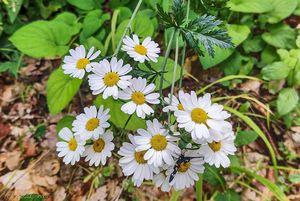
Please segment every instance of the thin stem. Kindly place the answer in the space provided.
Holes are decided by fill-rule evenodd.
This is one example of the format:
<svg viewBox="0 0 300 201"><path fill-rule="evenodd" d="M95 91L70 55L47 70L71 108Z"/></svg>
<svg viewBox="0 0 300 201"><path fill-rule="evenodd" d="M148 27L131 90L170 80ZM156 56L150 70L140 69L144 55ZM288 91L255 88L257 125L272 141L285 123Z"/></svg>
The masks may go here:
<svg viewBox="0 0 300 201"><path fill-rule="evenodd" d="M163 86L164 74L166 66L167 60L169 56L171 48L172 43L176 30L174 29L171 34L170 39L168 43L167 50L166 50L162 66L162 68L161 72L164 72L161 74L160 85L159 89L160 91L160 97L162 97L162 90ZM163 101L162 104L163 105L164 105Z"/></svg>
<svg viewBox="0 0 300 201"><path fill-rule="evenodd" d="M181 194L181 191L173 191L171 196L170 201L177 201Z"/></svg>
<svg viewBox="0 0 300 201"><path fill-rule="evenodd" d="M139 0L139 1L136 6L134 11L126 27L120 40L118 44L117 48L114 53L113 56L117 55L119 51L123 40L133 21L133 20L135 17L143 0Z"/></svg>
<svg viewBox="0 0 300 201"><path fill-rule="evenodd" d="M174 92L174 88L176 79L177 69L178 63L178 59L179 43L179 31L177 31L176 40L175 58L174 66L173 75L172 85L171 87L170 100L169 104L171 105L172 101L172 97L174 96L172 96ZM170 113L168 113L168 123L170 123Z"/></svg>
<svg viewBox="0 0 300 201"><path fill-rule="evenodd" d="M113 14L111 25L111 34L112 38L111 36L112 42L112 47L114 51L116 47L115 41L114 38L115 40L115 35L117 20L120 10L115 10Z"/></svg>
<svg viewBox="0 0 300 201"><path fill-rule="evenodd" d="M196 183L196 200L198 201L202 201L203 193L203 188L202 190L203 184L203 175L201 174L199 174L199 179Z"/></svg>
<svg viewBox="0 0 300 201"><path fill-rule="evenodd" d="M182 88L183 74L184 65L186 53L186 42L185 40L184 45L182 51L181 66L180 74L179 89L181 89ZM187 9L185 23L188 23L190 8L190 0L187 0Z"/></svg>
<svg viewBox="0 0 300 201"><path fill-rule="evenodd" d="M119 136L122 135L128 124L133 115L130 115L126 121L122 129L119 134Z"/></svg>

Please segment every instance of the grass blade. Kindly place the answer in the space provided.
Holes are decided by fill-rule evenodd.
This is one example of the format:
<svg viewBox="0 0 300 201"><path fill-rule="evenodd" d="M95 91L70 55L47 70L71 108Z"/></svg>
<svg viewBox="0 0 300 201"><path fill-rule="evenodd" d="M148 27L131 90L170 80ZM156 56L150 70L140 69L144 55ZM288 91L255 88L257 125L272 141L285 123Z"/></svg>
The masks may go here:
<svg viewBox="0 0 300 201"><path fill-rule="evenodd" d="M270 153L273 165L274 165L275 176L276 182L278 177L277 161L276 156L274 150L269 141L263 132L252 119L238 111L233 108L228 106L224 106L224 109L240 118L241 119L251 128L260 136L266 145Z"/></svg>
<svg viewBox="0 0 300 201"><path fill-rule="evenodd" d="M218 80L217 80L214 82L213 82L197 91L197 95L201 93L205 92L205 90L218 83L219 83L235 79L247 79L256 80L260 80L260 79L255 77L242 75L231 75L227 76Z"/></svg>

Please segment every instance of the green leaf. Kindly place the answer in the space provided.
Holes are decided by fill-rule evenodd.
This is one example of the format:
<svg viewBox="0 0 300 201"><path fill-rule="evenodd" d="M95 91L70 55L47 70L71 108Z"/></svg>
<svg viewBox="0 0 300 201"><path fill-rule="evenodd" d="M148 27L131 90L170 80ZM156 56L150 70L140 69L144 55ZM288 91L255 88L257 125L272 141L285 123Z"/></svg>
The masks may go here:
<svg viewBox="0 0 300 201"><path fill-rule="evenodd" d="M106 13L107 14L103 14L102 10L97 9L97 10L90 11L85 17L83 23L83 30L81 34L80 39L83 40L91 36L102 26L105 21L110 19L110 14Z"/></svg>
<svg viewBox="0 0 300 201"><path fill-rule="evenodd" d="M75 117L73 116L68 115L58 121L56 128L56 132L59 133L59 131L65 127L66 127L72 130L72 124L75 119Z"/></svg>
<svg viewBox="0 0 300 201"><path fill-rule="evenodd" d="M63 12L55 17L53 21L57 21L65 23L67 25L69 25L68 31L70 31L72 35L73 35L77 34L80 30L82 26L82 24L78 22L77 16L72 13L68 12Z"/></svg>
<svg viewBox="0 0 300 201"><path fill-rule="evenodd" d="M297 6L297 1L295 0L272 0L271 4L269 6L274 8L265 14L267 17L267 21L272 24L278 23L279 22L291 15L293 13Z"/></svg>
<svg viewBox="0 0 300 201"><path fill-rule="evenodd" d="M20 201L44 201L44 197L43 195L35 194L26 194L28 195L23 195L20 199Z"/></svg>
<svg viewBox="0 0 300 201"><path fill-rule="evenodd" d="M262 40L261 36L254 36L253 38L249 38L243 42L243 47L246 53L254 52L258 52L262 51L265 45L264 41Z"/></svg>
<svg viewBox="0 0 300 201"><path fill-rule="evenodd" d="M45 135L47 130L46 126L43 124L39 124L36 129L33 135L34 138L38 140L42 139Z"/></svg>
<svg viewBox="0 0 300 201"><path fill-rule="evenodd" d="M237 146L241 146L249 144L253 142L257 139L258 135L255 131L239 131L236 136L235 143Z"/></svg>
<svg viewBox="0 0 300 201"><path fill-rule="evenodd" d="M227 189L226 191L222 193L218 193L218 195L217 195L215 200L218 201L240 201L241 199L239 194L233 189Z"/></svg>
<svg viewBox="0 0 300 201"><path fill-rule="evenodd" d="M292 49L296 47L295 39L296 37L296 31L287 25L281 24L277 24L279 25L275 25L269 26L269 32L266 32L262 34L262 39L267 43L275 47L279 48L288 49Z"/></svg>
<svg viewBox="0 0 300 201"><path fill-rule="evenodd" d="M296 0L297 2L297 6L293 14L299 16L300 16L300 0Z"/></svg>
<svg viewBox="0 0 300 201"><path fill-rule="evenodd" d="M228 34L227 30L220 26L223 21L217 20L215 16L202 15L189 22L182 31L182 34L186 41L189 46L196 52L200 55L204 56L204 52L207 51L210 56L213 57L215 56L215 52L214 47L216 46L225 49L235 47L231 40ZM204 51L201 49L205 49Z"/></svg>
<svg viewBox="0 0 300 201"><path fill-rule="evenodd" d="M79 89L82 82L82 79L72 78L68 75L64 74L62 69L60 68L52 72L47 83L47 103L49 108L50 114L54 115L60 112L65 108L75 95Z"/></svg>
<svg viewBox="0 0 300 201"><path fill-rule="evenodd" d="M102 98L102 95L100 95L95 99L94 103L98 108L101 104L102 105L106 108L109 108L110 110L109 115L110 113L111 117L109 120L111 122L117 127L122 129L130 115L127 114L122 111L121 108L124 103L119 100L115 100L111 98L105 99ZM131 118L127 126L126 125L126 130L130 130L134 131L140 128L146 128L146 125L145 120L142 119L136 116L136 114L134 114Z"/></svg>
<svg viewBox="0 0 300 201"><path fill-rule="evenodd" d="M220 170L214 166L211 166L207 164L205 164L205 170L203 174L203 179L209 183L210 184L214 186L218 186L219 185L223 187L225 187L225 181L224 177L220 174Z"/></svg>
<svg viewBox="0 0 300 201"><path fill-rule="evenodd" d="M21 52L35 58L48 57L62 56L68 52L69 48L67 44L71 39L72 33L68 30L69 26L64 23L57 21L37 21L24 26L16 31L9 39Z"/></svg>
<svg viewBox="0 0 300 201"><path fill-rule="evenodd" d="M142 16L137 16L133 21L131 28L132 32L138 35L142 40L149 36L153 36L154 32L154 26L150 18ZM125 20L118 26L115 37L114 41L119 41L121 38L129 21L130 20ZM147 26L144 25L147 24Z"/></svg>
<svg viewBox="0 0 300 201"><path fill-rule="evenodd" d="M241 167L231 167L231 169L239 175L243 173L247 175L247 176L255 179L269 189L270 191L278 200L283 201L287 201L289 200L279 187L273 182L259 175L258 175L254 172L250 171L245 168L240 166Z"/></svg>
<svg viewBox="0 0 300 201"><path fill-rule="evenodd" d="M210 57L208 53L204 51L204 56L200 56L200 61L204 69L207 69L212 67L220 63L229 57L236 50L232 48L228 49L223 49L219 47L214 47L215 54L215 58ZM239 45L247 38L250 32L250 30L247 26L243 25L227 24L226 27L228 31L228 34L232 39L233 44L237 47Z"/></svg>
<svg viewBox="0 0 300 201"><path fill-rule="evenodd" d="M105 1L103 0L83 0L85 1L81 0L67 0L68 3L80 9L85 10L92 10L97 8L101 8L102 4Z"/></svg>
<svg viewBox="0 0 300 201"><path fill-rule="evenodd" d="M106 54L104 45L98 40L94 37L90 37L86 40L85 41L84 43L83 43L86 48L89 49L92 47L95 47L96 49L101 51L100 55L103 56L107 55Z"/></svg>
<svg viewBox="0 0 300 201"><path fill-rule="evenodd" d="M19 66L17 62L13 62L10 61L2 63L0 65L0 73L3 72L8 71L14 75L16 78L17 74L18 71L19 67Z"/></svg>
<svg viewBox="0 0 300 201"><path fill-rule="evenodd" d="M291 183L300 183L300 175L298 174L289 174L288 178Z"/></svg>
<svg viewBox="0 0 300 201"><path fill-rule="evenodd" d="M18 15L19 12L23 3L23 0L11 0L13 1L8 1L8 2L6 5L4 2L5 8L6 6L7 13L9 17L10 22L13 23L14 23L15 20Z"/></svg>
<svg viewBox="0 0 300 201"><path fill-rule="evenodd" d="M268 65L263 68L261 72L263 76L263 79L268 80L281 80L287 77L290 71L290 69L285 63L280 61L281 62L275 62Z"/></svg>
<svg viewBox="0 0 300 201"><path fill-rule="evenodd" d="M171 59L167 59L166 68L165 67L166 73L164 74L164 78L163 89L164 89L170 86L171 86L173 77L174 62L175 61ZM151 67L158 72L162 71L161 70L161 67L163 63L164 59L164 57L159 57L157 63L151 63ZM149 70L144 63L137 64L141 70L149 71ZM159 89L160 81L161 76L159 75L155 81L156 88L157 90ZM180 70L181 66L178 65L177 68L176 76L176 80L179 80L180 76Z"/></svg>
<svg viewBox="0 0 300 201"><path fill-rule="evenodd" d="M233 11L247 13L264 13L272 10L273 9L272 0L250 0L252 1L246 0L230 0L229 2L228 0L227 7L228 7Z"/></svg>
<svg viewBox="0 0 300 201"><path fill-rule="evenodd" d="M292 88L288 88L281 90L278 96L276 103L277 106L277 110L280 116L285 115L292 111L297 105L299 100L299 98L298 94L296 90Z"/></svg>

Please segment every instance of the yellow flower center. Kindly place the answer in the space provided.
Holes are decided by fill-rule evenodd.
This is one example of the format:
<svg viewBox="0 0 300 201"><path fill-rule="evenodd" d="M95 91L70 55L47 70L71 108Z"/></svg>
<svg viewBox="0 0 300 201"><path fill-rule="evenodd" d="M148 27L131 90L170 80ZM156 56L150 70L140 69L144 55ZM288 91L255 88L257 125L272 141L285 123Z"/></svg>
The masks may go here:
<svg viewBox="0 0 300 201"><path fill-rule="evenodd" d="M146 55L147 53L147 49L142 45L136 45L134 48L135 52L139 53L141 55Z"/></svg>
<svg viewBox="0 0 300 201"><path fill-rule="evenodd" d="M208 119L208 115L207 114L203 109L199 108L194 108L196 109L193 109L191 113L191 117L193 121L200 124L201 123L206 123L207 119Z"/></svg>
<svg viewBox="0 0 300 201"><path fill-rule="evenodd" d="M79 69L85 69L86 65L91 63L90 62L87 58L82 58L78 60L76 64L76 68Z"/></svg>
<svg viewBox="0 0 300 201"><path fill-rule="evenodd" d="M184 110L183 105L179 103L177 106L178 110Z"/></svg>
<svg viewBox="0 0 300 201"><path fill-rule="evenodd" d="M136 152L134 153L134 157L137 163L141 164L145 164L147 162L144 158L144 156L147 151L139 151L141 152Z"/></svg>
<svg viewBox="0 0 300 201"><path fill-rule="evenodd" d="M95 130L99 125L100 124L100 120L97 118L92 118L88 120L86 124L86 130L91 131Z"/></svg>
<svg viewBox="0 0 300 201"><path fill-rule="evenodd" d="M94 151L97 152L102 152L103 148L104 150L105 144L105 143L103 139L101 138L97 139L99 140L94 141L93 146Z"/></svg>
<svg viewBox="0 0 300 201"><path fill-rule="evenodd" d="M77 146L77 140L76 142L75 138L71 138L71 139L68 143L69 150L74 151L76 150Z"/></svg>
<svg viewBox="0 0 300 201"><path fill-rule="evenodd" d="M145 97L143 93L138 91L137 91L133 93L132 93L131 97L133 102L139 105L141 105L145 103Z"/></svg>
<svg viewBox="0 0 300 201"><path fill-rule="evenodd" d="M116 85L120 79L119 75L115 72L110 72L106 74L103 79L105 84L105 85L110 87Z"/></svg>
<svg viewBox="0 0 300 201"><path fill-rule="evenodd" d="M155 135L151 138L150 143L152 145L153 149L157 151L161 151L165 149L167 145L167 141L166 137L159 134L158 134L156 135Z"/></svg>
<svg viewBox="0 0 300 201"><path fill-rule="evenodd" d="M189 161L187 162L182 162L179 167L178 170L178 172L186 172L189 168L191 164Z"/></svg>
<svg viewBox="0 0 300 201"><path fill-rule="evenodd" d="M221 148L221 142L218 142L214 141L208 144L211 149L215 152L219 151Z"/></svg>

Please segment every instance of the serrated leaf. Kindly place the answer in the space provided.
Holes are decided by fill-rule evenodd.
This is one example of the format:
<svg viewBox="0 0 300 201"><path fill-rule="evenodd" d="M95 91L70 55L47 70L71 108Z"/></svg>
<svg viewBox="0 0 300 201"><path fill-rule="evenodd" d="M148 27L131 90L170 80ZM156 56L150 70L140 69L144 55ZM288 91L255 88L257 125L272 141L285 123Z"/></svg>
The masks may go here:
<svg viewBox="0 0 300 201"><path fill-rule="evenodd" d="M165 68L166 72L164 75L163 89L168 87L171 86L173 77L174 64L174 60L170 59L167 59L167 63ZM151 63L151 67L158 72L162 71L161 70L161 67L163 63L164 57L159 57L157 63ZM155 83L157 91L158 90L160 85L160 80L161 76L159 75L156 80ZM177 69L176 76L176 81L179 80L180 76L180 68L181 68L178 64L176 71ZM142 70L149 70L146 66L145 64L139 64L139 68Z"/></svg>
<svg viewBox="0 0 300 201"><path fill-rule="evenodd" d="M280 116L285 115L292 111L297 105L299 100L299 98L298 94L296 90L292 88L288 88L281 90L278 96L276 103L277 106L277 110Z"/></svg>
<svg viewBox="0 0 300 201"><path fill-rule="evenodd" d="M127 114L122 111L121 108L124 103L119 100L115 100L111 98L105 99L102 98L102 95L98 95L94 102L97 108L98 107L103 104L105 108L109 108L110 110L109 115L110 113L111 117L109 120L111 122L117 127L122 129L130 115ZM134 114L131 118L126 128L126 130L130 130L134 131L140 128L145 128L146 126L145 120L142 119L136 116L136 114Z"/></svg>
<svg viewBox="0 0 300 201"><path fill-rule="evenodd" d="M68 44L72 37L72 33L68 31L69 26L64 23L57 21L38 21L31 23L22 27L15 32L9 39L21 52L35 58L50 57L61 56L67 53L69 49Z"/></svg>
<svg viewBox="0 0 300 201"><path fill-rule="evenodd" d="M202 45L211 57L215 57L215 52L214 47L216 46L222 48L231 48L234 46L231 39L228 35L227 30L218 27L221 23L221 21L216 19L214 16L203 15L189 22L187 26L182 30L183 36L186 40L189 46L200 55L204 55L203 53L204 51L199 48L200 43Z"/></svg>
<svg viewBox="0 0 300 201"><path fill-rule="evenodd" d="M79 89L82 82L82 79L72 78L68 75L64 74L62 69L60 68L52 72L47 83L47 102L49 110L52 115L56 114L62 111L69 103L75 95Z"/></svg>
<svg viewBox="0 0 300 201"><path fill-rule="evenodd" d="M232 48L227 49L223 49L219 47L214 47L215 54L215 58L210 57L208 53L204 51L204 56L200 56L200 61L204 69L207 69L214 66L219 63L220 63L229 57L236 50ZM228 24L227 23L226 27L228 31L228 35L232 38L232 41L235 46L236 47L242 43L248 36L250 33L250 29L246 26L244 25Z"/></svg>
<svg viewBox="0 0 300 201"><path fill-rule="evenodd" d="M239 131L239 133L238 131L235 139L235 143L237 146L241 146L249 144L253 142L258 138L258 134L254 131Z"/></svg>

